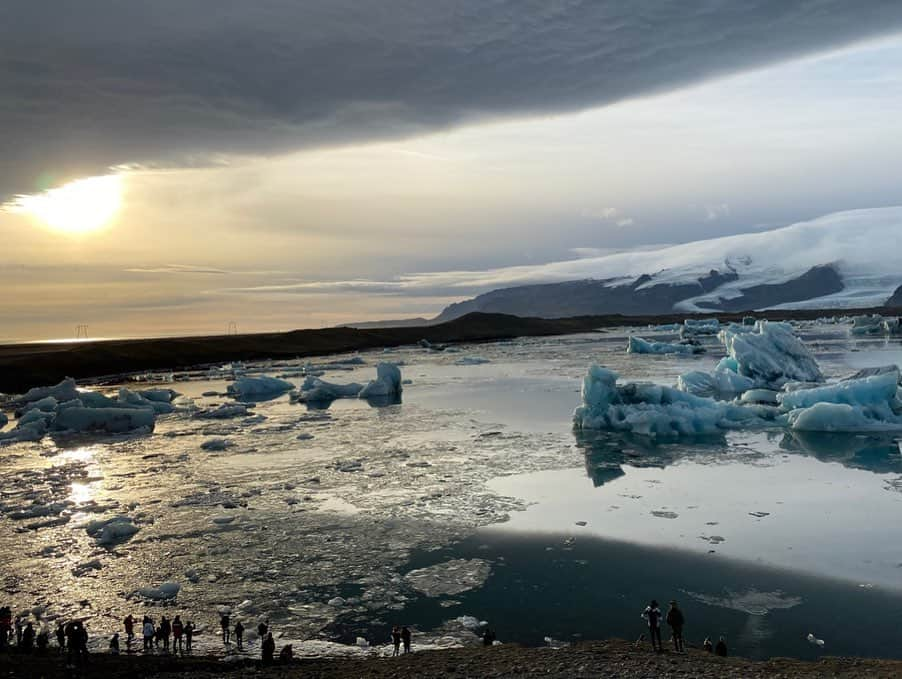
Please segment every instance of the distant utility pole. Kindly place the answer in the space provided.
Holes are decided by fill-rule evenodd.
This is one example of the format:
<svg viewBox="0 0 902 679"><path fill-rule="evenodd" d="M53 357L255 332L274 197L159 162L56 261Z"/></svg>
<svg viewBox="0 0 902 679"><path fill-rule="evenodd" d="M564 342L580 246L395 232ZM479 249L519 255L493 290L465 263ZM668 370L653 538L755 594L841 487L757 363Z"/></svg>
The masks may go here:
<svg viewBox="0 0 902 679"><path fill-rule="evenodd" d="M227 335L238 335L238 327L236 321L229 321L227 329Z"/></svg>
<svg viewBox="0 0 902 679"><path fill-rule="evenodd" d="M89 337L88 332L88 324L78 324L76 327L75 339L86 339Z"/></svg>

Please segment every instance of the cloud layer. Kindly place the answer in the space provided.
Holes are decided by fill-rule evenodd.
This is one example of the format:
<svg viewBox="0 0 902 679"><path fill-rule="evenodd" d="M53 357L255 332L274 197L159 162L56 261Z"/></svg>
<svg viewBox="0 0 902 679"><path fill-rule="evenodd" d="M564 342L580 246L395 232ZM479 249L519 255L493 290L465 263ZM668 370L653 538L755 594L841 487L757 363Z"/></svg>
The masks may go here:
<svg viewBox="0 0 902 679"><path fill-rule="evenodd" d="M486 118L575 110L678 87L683 84L902 29L902 4L892 0L795 0L773 1L693 0L669 4L652 0L453 0L441 3L401 0L365 3L349 0L152 0L142 3L88 0L68 4L50 0L13 0L0 7L0 190L0 197L39 190L64 179L121 164L180 166L213 163L231 154L264 154L314 146L406 135Z"/></svg>

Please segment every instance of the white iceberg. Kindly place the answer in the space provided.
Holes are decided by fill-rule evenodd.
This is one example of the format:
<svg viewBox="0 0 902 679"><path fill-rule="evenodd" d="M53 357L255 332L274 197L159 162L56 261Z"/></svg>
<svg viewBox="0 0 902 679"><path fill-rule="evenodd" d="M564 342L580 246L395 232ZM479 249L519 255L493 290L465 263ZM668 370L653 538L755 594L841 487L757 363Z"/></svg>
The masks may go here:
<svg viewBox="0 0 902 679"><path fill-rule="evenodd" d="M628 340L627 353L638 354L651 354L656 355L679 354L695 354L705 351L701 346L684 343L670 343L646 340L642 338L633 336L629 336Z"/></svg>
<svg viewBox="0 0 902 679"><path fill-rule="evenodd" d="M702 397L721 399L731 399L755 386L755 382L750 378L740 375L733 371L720 365L711 373L700 371L690 371L679 376L676 388L681 391Z"/></svg>
<svg viewBox="0 0 902 679"><path fill-rule="evenodd" d="M263 375L255 377L241 377L227 387L228 392L239 397L250 397L269 396L283 393L294 389L294 385L284 380L268 376Z"/></svg>
<svg viewBox="0 0 902 679"><path fill-rule="evenodd" d="M377 364L377 376L376 380L370 381L358 394L358 398L386 398L395 397L401 394L402 390L402 381L401 372L397 365L385 362Z"/></svg>
<svg viewBox="0 0 902 679"><path fill-rule="evenodd" d="M735 370L738 374L753 379L753 387L779 389L789 381L810 382L823 382L823 376L815 360L806 347L793 333L792 328L788 324L759 321L751 331L747 326L732 325L722 331L719 336L725 347L728 355L735 363Z"/></svg>

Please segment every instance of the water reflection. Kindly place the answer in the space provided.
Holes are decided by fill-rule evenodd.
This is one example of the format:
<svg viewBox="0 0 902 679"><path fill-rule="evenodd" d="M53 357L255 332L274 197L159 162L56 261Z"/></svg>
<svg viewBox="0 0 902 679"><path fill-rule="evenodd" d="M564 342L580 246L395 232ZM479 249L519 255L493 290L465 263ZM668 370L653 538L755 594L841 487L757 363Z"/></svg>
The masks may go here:
<svg viewBox="0 0 902 679"><path fill-rule="evenodd" d="M623 467L663 469L681 460L688 459L704 463L707 457L714 463L739 458L747 462L764 456L753 451L740 448L723 435L681 438L678 442L656 442L645 437L615 432L574 432L576 444L584 453L587 474L596 488L626 475ZM787 452L817 459L818 461L839 463L848 468L864 470L879 474L902 473L902 456L898 436L876 434L872 435L790 431L783 434L779 441L779 448Z"/></svg>

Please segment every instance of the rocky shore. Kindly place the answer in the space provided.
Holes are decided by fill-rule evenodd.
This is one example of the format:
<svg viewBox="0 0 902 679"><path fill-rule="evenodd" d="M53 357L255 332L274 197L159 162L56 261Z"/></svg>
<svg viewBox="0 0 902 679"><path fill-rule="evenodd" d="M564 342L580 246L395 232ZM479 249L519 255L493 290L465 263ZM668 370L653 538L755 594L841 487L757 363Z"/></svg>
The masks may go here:
<svg viewBox="0 0 902 679"><path fill-rule="evenodd" d="M208 658L191 658L94 655L83 671L67 669L64 657L53 654L43 657L8 654L0 655L0 677L61 677L84 676L118 679L141 677L194 677L209 679L215 677L308 678L335 679L351 677L451 677L559 677L578 678L601 677L674 677L759 679L782 677L867 677L886 678L902 676L902 661L849 658L827 658L814 662L780 658L763 661L752 661L741 658L720 658L692 648L686 654L654 653L645 645L637 648L634 643L618 640L577 643L562 649L526 648L515 645L503 645L490 648L474 647L415 653L397 658L337 659L314 659L296 660L290 664L265 667L254 661L243 661L231 664Z"/></svg>

